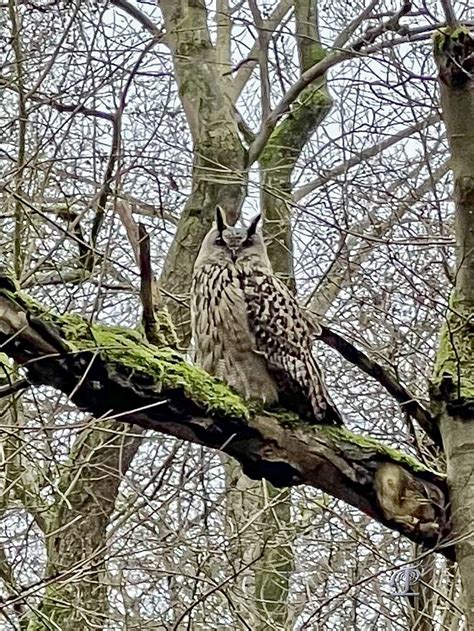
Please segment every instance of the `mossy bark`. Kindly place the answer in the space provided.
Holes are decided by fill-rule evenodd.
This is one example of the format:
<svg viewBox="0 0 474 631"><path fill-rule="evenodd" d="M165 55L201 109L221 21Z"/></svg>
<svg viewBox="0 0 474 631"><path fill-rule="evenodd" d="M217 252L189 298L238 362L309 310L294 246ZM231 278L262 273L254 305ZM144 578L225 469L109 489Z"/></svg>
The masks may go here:
<svg viewBox="0 0 474 631"><path fill-rule="evenodd" d="M327 88L326 77L322 79L308 86L292 106L291 110L281 123L276 127L260 157L262 180L261 204L265 220L264 227L265 235L268 239L268 252L274 271L294 290L293 253L290 205L291 201L292 175L297 161L305 145L331 109L332 101ZM296 0L295 7L296 33L301 73L322 60L326 54L319 42L316 11L316 3L305 0Z"/></svg>
<svg viewBox="0 0 474 631"><path fill-rule="evenodd" d="M143 430L137 427L132 436L123 425L116 422L100 423L100 429L93 427L85 430L79 435L67 462L63 467L52 517L45 534L47 547L47 561L46 576L56 578L47 588L40 607L28 627L28 631L49 630L55 624L63 631L85 631L102 628L108 620L108 600L105 561L107 549L107 530L122 476L127 470L136 451L137 437Z"/></svg>
<svg viewBox="0 0 474 631"><path fill-rule="evenodd" d="M278 489L268 483L264 484L264 496L266 508L266 517L262 526L261 536L262 546L262 559L257 565L255 585L255 593L257 608L259 615L256 629L262 630L270 628L275 629L284 629L288 628L289 612L289 597L290 581L294 568L293 542L295 535L291 517L292 517L291 489Z"/></svg>
<svg viewBox="0 0 474 631"><path fill-rule="evenodd" d="M474 115L474 35L461 27L446 29L435 36L435 56L439 71L442 112L447 131L452 158L451 162L454 179L454 192L457 257L456 281L445 324L442 329L432 385L433 403L438 413L447 461L447 469L452 505L453 525L457 540L456 549L464 593L464 605L467 627L474 628L474 367Z"/></svg>
<svg viewBox="0 0 474 631"><path fill-rule="evenodd" d="M222 68L217 64L217 52L210 40L207 11L204 2L177 2L173 0L163 0L160 4L165 23L168 43L172 53L174 68L180 96L192 136L194 157L192 176L192 190L183 210L178 224L176 236L167 255L161 280L161 284L168 297L167 304L183 348L188 344L190 331L188 300L193 266L202 240L212 224L217 203L225 210L228 222L233 224L238 218L246 190L247 179L246 164L246 152L240 138L232 104L227 95L227 88Z"/></svg>
<svg viewBox="0 0 474 631"><path fill-rule="evenodd" d="M237 459L246 474L255 479L265 478L276 487L309 484L345 501L428 548L435 546L449 534L449 513L443 479L410 457L342 428L331 428L303 423L289 413L281 416L250 408L225 386L171 351L156 349L126 330L101 326L90 327L78 317L71 318L53 317L47 313L41 316L36 304L34 314L23 300L4 288L0 277L0 343L7 353L25 369L31 382L56 388L68 395L74 404L96 417L119 415L116 422L135 425L217 449ZM78 442L64 473L66 481L62 489L71 488L71 505L80 507L84 494L67 480L76 480L78 461L86 452L93 466L103 451L87 432ZM410 506L395 506L391 513L379 492L377 479L385 469L390 478L397 477L410 492ZM94 477L86 462L79 477L86 482ZM58 506L63 512L63 521L73 516L69 505L62 506L58 498ZM450 547L444 546L440 552L451 556ZM102 496L98 491L93 497L94 502ZM390 500L396 503L397 493ZM103 493L108 489L104 480Z"/></svg>

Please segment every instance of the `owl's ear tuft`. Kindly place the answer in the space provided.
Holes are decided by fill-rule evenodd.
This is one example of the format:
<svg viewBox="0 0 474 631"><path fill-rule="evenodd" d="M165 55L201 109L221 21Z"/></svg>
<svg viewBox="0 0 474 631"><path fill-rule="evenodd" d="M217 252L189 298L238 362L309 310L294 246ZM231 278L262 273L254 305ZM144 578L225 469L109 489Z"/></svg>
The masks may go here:
<svg viewBox="0 0 474 631"><path fill-rule="evenodd" d="M256 231L257 227L258 224L261 218L261 214L259 214L254 218L253 218L251 222L247 231L247 236L250 237L254 235Z"/></svg>
<svg viewBox="0 0 474 631"><path fill-rule="evenodd" d="M220 206L216 206L216 223L218 231L218 232L222 234L222 233L226 227L225 216L225 214L223 210Z"/></svg>

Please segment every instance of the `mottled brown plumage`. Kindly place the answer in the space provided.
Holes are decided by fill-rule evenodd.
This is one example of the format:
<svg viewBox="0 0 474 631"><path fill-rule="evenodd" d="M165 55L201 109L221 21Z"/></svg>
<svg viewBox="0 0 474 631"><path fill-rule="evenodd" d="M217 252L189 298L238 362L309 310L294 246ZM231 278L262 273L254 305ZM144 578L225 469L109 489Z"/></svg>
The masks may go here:
<svg viewBox="0 0 474 631"><path fill-rule="evenodd" d="M342 420L327 393L318 364L312 353L312 343L317 327L285 285L274 276L262 237L256 230L259 217L255 218L248 228L237 228L225 225L221 210L217 209L216 223L204 239L194 268L191 303L193 336L196 348L196 361L208 372L225 381L245 398L262 400L266 403L276 402L308 419L323 423L341 424Z"/></svg>

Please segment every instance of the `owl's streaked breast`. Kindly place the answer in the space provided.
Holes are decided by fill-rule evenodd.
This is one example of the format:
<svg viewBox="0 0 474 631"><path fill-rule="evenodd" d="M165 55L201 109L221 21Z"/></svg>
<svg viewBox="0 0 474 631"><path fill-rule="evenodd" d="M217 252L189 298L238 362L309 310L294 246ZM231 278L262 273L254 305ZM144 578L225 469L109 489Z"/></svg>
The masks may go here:
<svg viewBox="0 0 474 631"><path fill-rule="evenodd" d="M193 335L196 348L196 362L208 372L225 381L246 398L256 398L269 403L277 400L278 392L274 380L269 374L265 358L257 351L255 338L249 326L246 300L236 267L209 263L196 268L193 279L191 308Z"/></svg>

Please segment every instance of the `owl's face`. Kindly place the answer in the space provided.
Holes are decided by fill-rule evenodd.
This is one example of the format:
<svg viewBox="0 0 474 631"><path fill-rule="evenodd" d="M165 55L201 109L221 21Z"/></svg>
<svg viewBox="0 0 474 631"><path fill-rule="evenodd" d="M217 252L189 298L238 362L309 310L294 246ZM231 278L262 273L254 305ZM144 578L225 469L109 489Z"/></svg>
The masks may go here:
<svg viewBox="0 0 474 631"><path fill-rule="evenodd" d="M216 222L204 239L196 262L196 266L207 263L234 264L259 261L264 265L269 265L264 242L262 236L256 231L261 215L256 216L246 228L230 226L226 224L222 210L217 206L216 211Z"/></svg>

